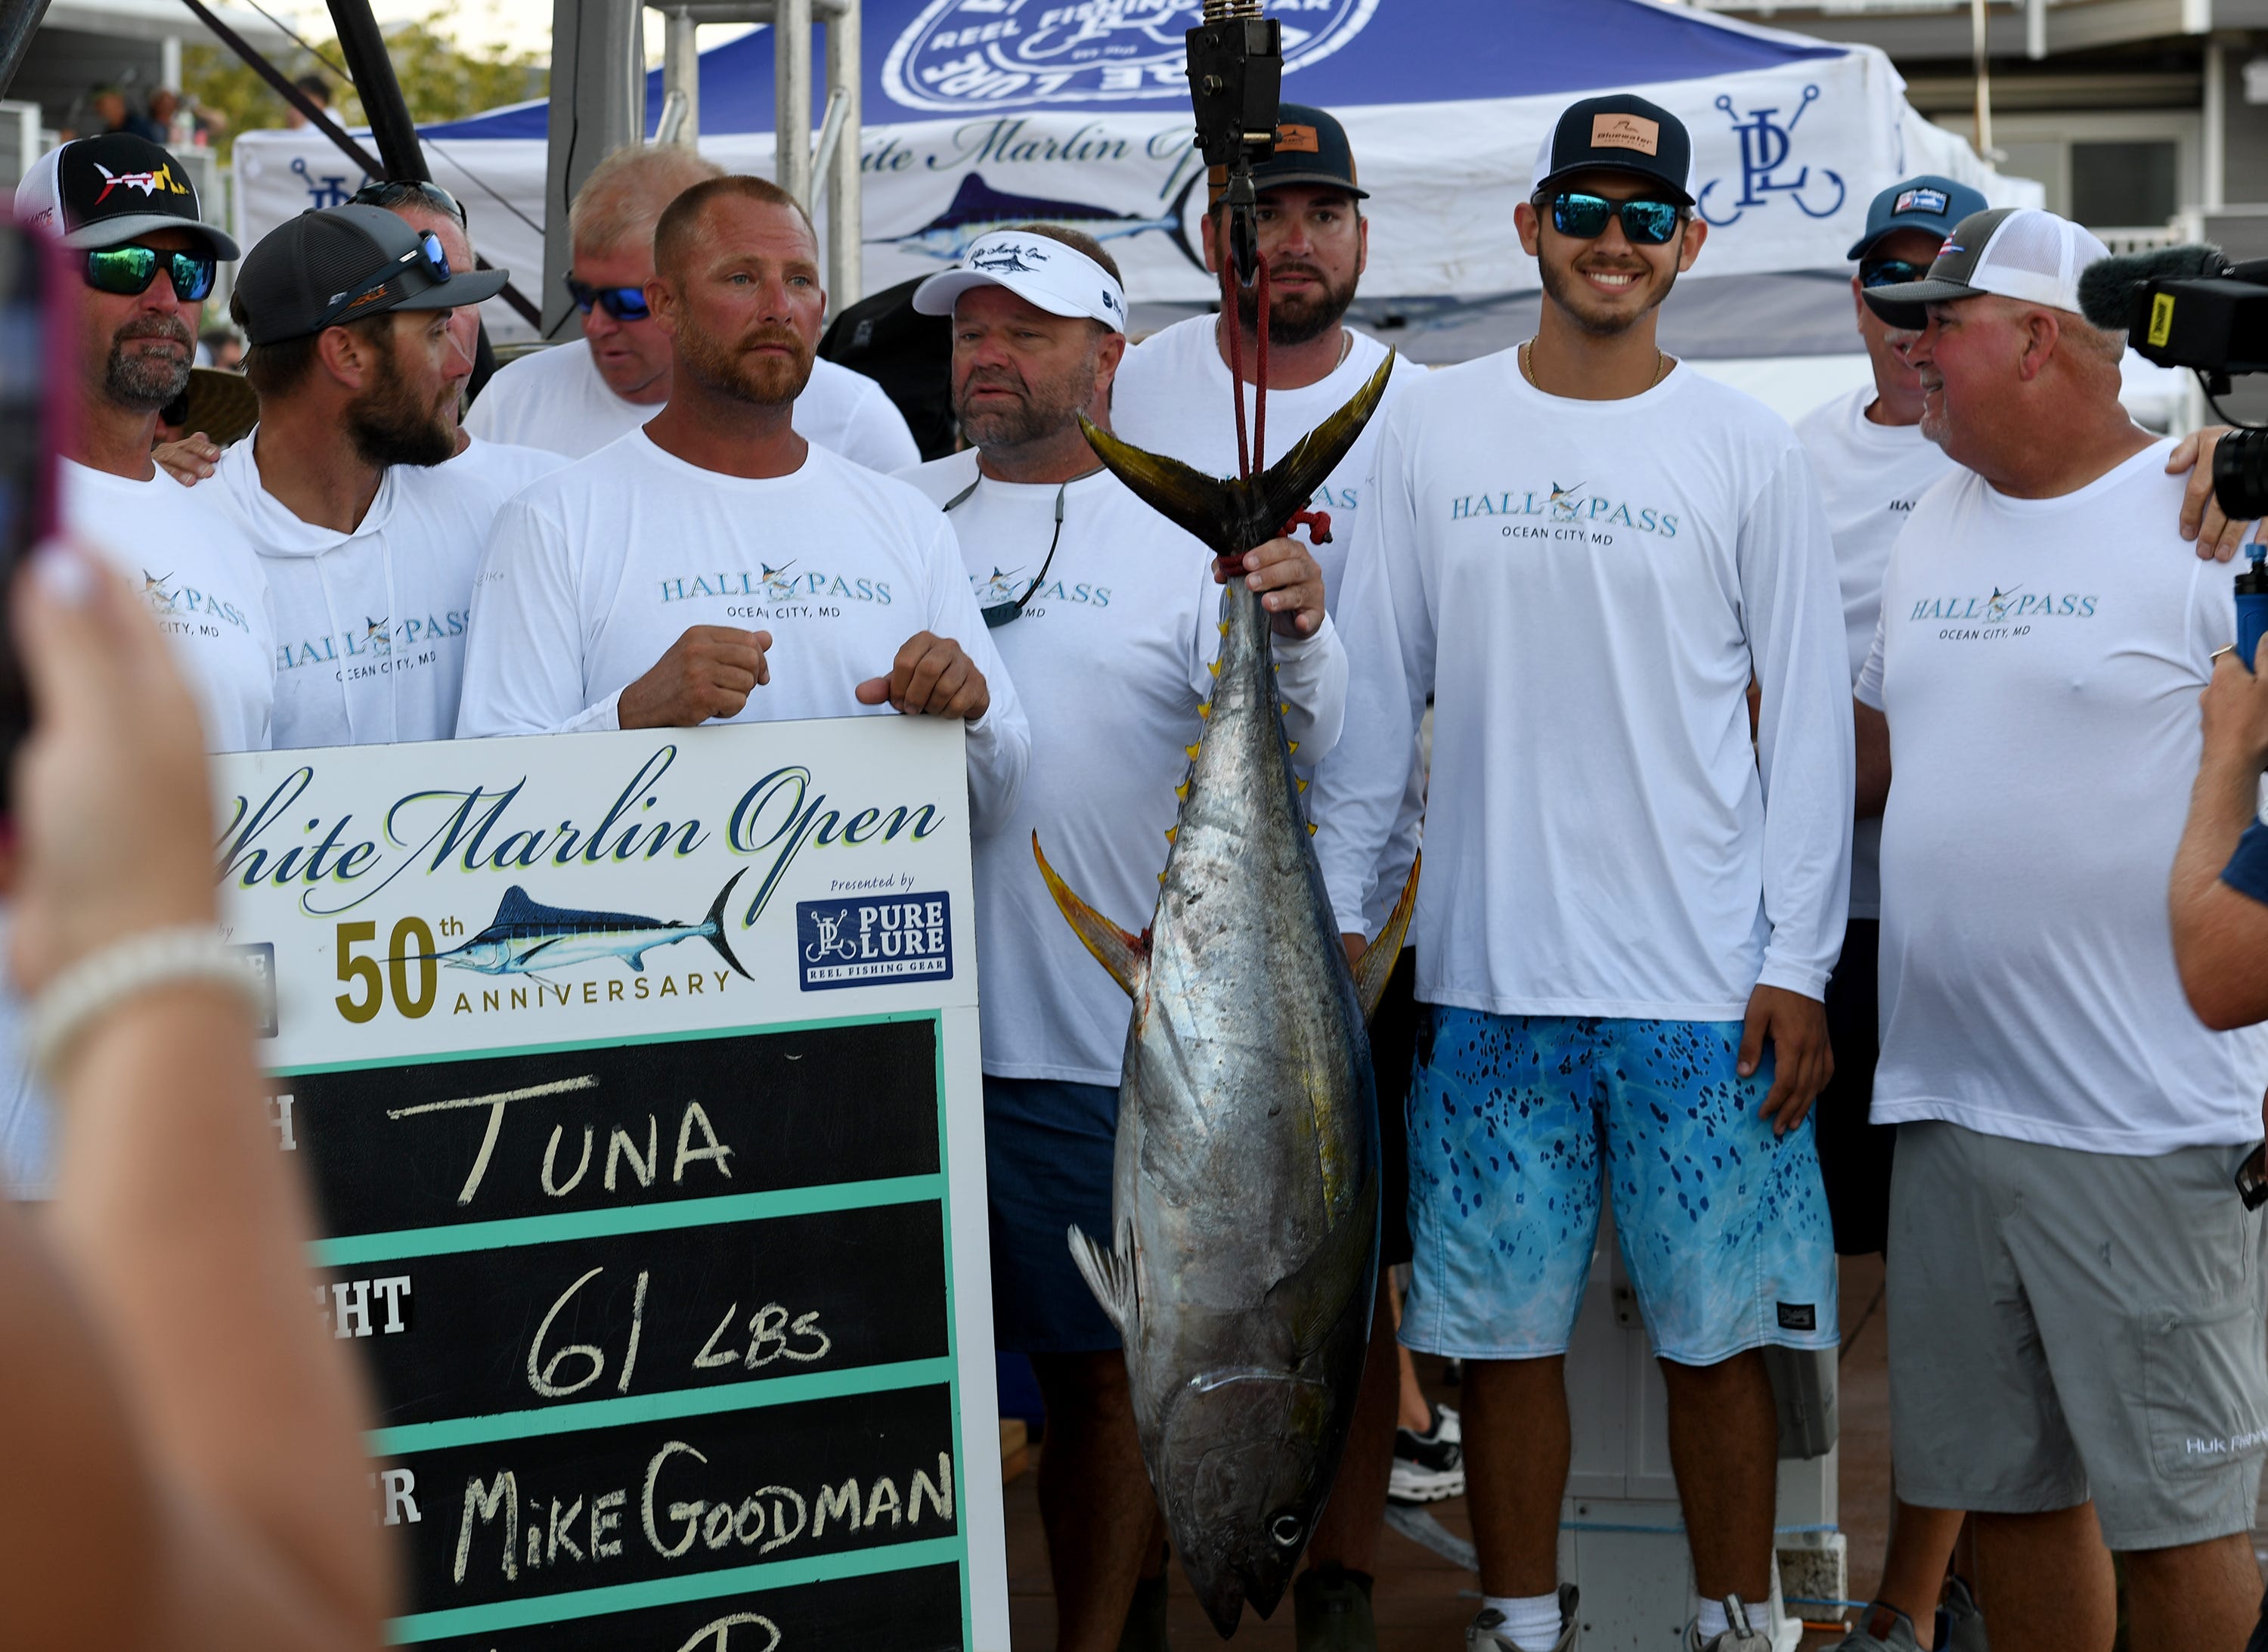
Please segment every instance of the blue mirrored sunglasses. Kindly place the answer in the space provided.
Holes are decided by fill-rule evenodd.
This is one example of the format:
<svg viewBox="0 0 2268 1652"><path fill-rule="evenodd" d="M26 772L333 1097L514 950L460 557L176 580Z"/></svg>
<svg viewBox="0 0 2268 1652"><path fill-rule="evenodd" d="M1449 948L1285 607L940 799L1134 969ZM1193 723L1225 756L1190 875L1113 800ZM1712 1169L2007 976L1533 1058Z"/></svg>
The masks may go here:
<svg viewBox="0 0 2268 1652"><path fill-rule="evenodd" d="M603 308L608 315L618 321L633 321L648 319L651 313L642 288L625 286L596 288L570 277L566 284L571 299L583 314L589 315L594 306Z"/></svg>
<svg viewBox="0 0 2268 1652"><path fill-rule="evenodd" d="M1617 203L1591 193L1562 190L1550 196L1552 224L1560 233L1586 240L1602 236L1610 217L1619 217L1625 237L1635 245L1661 246L1668 242L1677 233L1683 211L1674 203L1640 198Z"/></svg>

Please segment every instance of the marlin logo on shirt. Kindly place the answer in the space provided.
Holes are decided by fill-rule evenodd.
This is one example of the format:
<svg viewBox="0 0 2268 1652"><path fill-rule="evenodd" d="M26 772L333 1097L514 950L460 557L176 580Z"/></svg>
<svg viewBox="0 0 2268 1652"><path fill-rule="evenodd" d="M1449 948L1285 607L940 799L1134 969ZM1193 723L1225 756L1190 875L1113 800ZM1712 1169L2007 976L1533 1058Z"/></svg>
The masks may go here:
<svg viewBox="0 0 2268 1652"><path fill-rule="evenodd" d="M2010 587L2006 593L1996 586L1987 602L1984 617L1988 623L1999 623L2007 618L2008 605L2022 587Z"/></svg>
<svg viewBox="0 0 2268 1652"><path fill-rule="evenodd" d="M462 638L470 616L467 608L389 623L391 618L365 616L364 628L358 631L350 627L335 635L278 643L276 660L279 672L328 663L351 666L374 658L389 660L388 666L366 669L405 670L434 662L439 657L435 645L444 640Z"/></svg>
<svg viewBox="0 0 2268 1652"><path fill-rule="evenodd" d="M1576 513L1582 501L1581 490L1584 484L1579 483L1563 486L1555 483L1551 484L1549 496L1551 519L1556 521L1572 521L1576 520Z"/></svg>
<svg viewBox="0 0 2268 1652"><path fill-rule="evenodd" d="M1051 601L1101 608L1110 606L1111 591L1109 586L1055 580L1033 589L1030 599L1035 605ZM1004 572L996 565L990 577L971 574L972 591L981 607L1021 599L1024 595L1020 568ZM1041 607L1027 608L1026 614L1035 616L1044 611Z"/></svg>
<svg viewBox="0 0 2268 1652"><path fill-rule="evenodd" d="M974 594L981 606L1015 600L1023 594L1013 586L1022 569L1003 571L996 565L988 579L971 574Z"/></svg>
<svg viewBox="0 0 2268 1652"><path fill-rule="evenodd" d="M228 625L249 635L250 624L243 610L235 604L187 585L174 586L171 574L153 575L146 568L142 571L142 592L151 613L166 623L166 629L174 635L194 631L183 623L188 616ZM218 634L208 628L207 634Z"/></svg>

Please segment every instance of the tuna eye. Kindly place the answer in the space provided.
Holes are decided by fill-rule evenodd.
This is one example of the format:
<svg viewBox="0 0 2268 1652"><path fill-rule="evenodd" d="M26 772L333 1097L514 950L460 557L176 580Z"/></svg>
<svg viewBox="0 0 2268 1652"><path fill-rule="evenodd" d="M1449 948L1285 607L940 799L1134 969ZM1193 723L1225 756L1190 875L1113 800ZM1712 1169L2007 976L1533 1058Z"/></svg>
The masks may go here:
<svg viewBox="0 0 2268 1652"><path fill-rule="evenodd" d="M1270 1524L1270 1535L1278 1545L1288 1548L1297 1544L1302 1536L1303 1529L1302 1522L1296 1514L1285 1513L1276 1517Z"/></svg>

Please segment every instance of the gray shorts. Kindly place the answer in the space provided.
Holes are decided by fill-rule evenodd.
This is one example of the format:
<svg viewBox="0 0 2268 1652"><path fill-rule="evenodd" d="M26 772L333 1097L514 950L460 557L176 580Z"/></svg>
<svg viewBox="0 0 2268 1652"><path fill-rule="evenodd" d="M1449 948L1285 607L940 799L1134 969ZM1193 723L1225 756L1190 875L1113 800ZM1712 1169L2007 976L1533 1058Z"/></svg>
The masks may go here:
<svg viewBox="0 0 2268 1652"><path fill-rule="evenodd" d="M2250 1529L2268 1435L2268 1290L2264 1290L2262 1216L2244 1211L2231 1178L2246 1149L2197 1147L2149 1158L2104 1154L1995 1138L1941 1121L1901 1125L1890 1197L1887 1300L1893 1449L1897 1495L1918 1506L1999 1513L2044 1512L2094 1501L2106 1545L2116 1551L2145 1550L2202 1542Z"/></svg>

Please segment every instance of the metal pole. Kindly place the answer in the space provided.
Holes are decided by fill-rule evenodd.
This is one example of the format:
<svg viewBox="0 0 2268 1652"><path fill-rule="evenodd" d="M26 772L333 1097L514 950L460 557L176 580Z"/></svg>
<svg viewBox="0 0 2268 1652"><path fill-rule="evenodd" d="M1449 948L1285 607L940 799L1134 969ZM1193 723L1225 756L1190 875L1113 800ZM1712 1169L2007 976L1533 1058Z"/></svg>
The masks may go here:
<svg viewBox="0 0 2268 1652"><path fill-rule="evenodd" d="M813 25L812 0L776 0L774 26L776 71L776 182L808 209L813 203L811 33Z"/></svg>
<svg viewBox="0 0 2268 1652"><path fill-rule="evenodd" d="M640 142L644 111L641 7L637 0L554 0L548 165L545 191L542 328L545 337L571 336L576 313L564 284L572 257L569 210L573 196L588 175L610 154Z"/></svg>
<svg viewBox="0 0 2268 1652"><path fill-rule="evenodd" d="M430 181L431 177L409 108L367 0L328 0L328 8L346 63L389 179Z"/></svg>
<svg viewBox="0 0 2268 1652"><path fill-rule="evenodd" d="M2205 211L2219 211L2225 206L2227 139L2227 53L2220 38L2209 38L2204 52L2200 201Z"/></svg>
<svg viewBox="0 0 2268 1652"><path fill-rule="evenodd" d="M1979 157L1989 164L1993 155L1990 92L1987 15L1987 0L1971 0L1972 49L1975 82L1975 148Z"/></svg>
<svg viewBox="0 0 2268 1652"><path fill-rule="evenodd" d="M47 11L49 0L17 0L16 4L0 6L0 97L4 97ZM33 157L25 157L26 167Z"/></svg>
<svg viewBox="0 0 2268 1652"><path fill-rule="evenodd" d="M825 179L828 225L827 266L831 307L838 313L863 297L863 212L860 0L848 0L843 14L828 21L827 31L827 75L829 116L836 137Z"/></svg>
<svg viewBox="0 0 2268 1652"><path fill-rule="evenodd" d="M673 6L666 13L664 83L666 94L682 94L682 113L674 134L674 142L688 150L697 148L699 123L699 78L696 20L686 6Z"/></svg>

